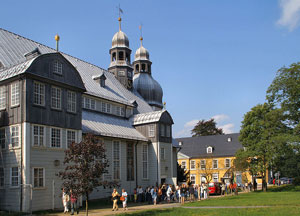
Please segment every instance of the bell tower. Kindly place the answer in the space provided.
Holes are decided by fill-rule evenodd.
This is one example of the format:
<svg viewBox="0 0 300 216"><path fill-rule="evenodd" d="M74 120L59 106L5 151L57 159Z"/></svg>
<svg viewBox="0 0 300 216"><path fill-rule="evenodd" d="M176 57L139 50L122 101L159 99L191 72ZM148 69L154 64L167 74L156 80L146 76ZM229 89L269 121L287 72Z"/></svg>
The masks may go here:
<svg viewBox="0 0 300 216"><path fill-rule="evenodd" d="M130 57L131 55L131 50L129 47L129 41L127 36L121 29L121 21L122 21L121 17L118 18L119 24L119 31L113 36L111 49L109 50L110 56L110 64L108 68L108 71L114 74L115 76L120 82L126 88L130 90L132 89L133 70Z"/></svg>

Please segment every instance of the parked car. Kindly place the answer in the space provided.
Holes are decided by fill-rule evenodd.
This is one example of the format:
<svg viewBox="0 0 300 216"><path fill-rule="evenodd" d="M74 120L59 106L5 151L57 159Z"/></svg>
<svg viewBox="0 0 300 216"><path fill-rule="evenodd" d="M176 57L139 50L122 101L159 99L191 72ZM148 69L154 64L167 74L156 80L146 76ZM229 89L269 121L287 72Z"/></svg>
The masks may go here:
<svg viewBox="0 0 300 216"><path fill-rule="evenodd" d="M208 186L209 190L209 194L212 195L220 195L221 193L221 184L223 183L217 182L211 182L211 184L210 182Z"/></svg>
<svg viewBox="0 0 300 216"><path fill-rule="evenodd" d="M293 179L291 178L286 177L282 177L281 179L280 177L280 183L283 184L292 184Z"/></svg>

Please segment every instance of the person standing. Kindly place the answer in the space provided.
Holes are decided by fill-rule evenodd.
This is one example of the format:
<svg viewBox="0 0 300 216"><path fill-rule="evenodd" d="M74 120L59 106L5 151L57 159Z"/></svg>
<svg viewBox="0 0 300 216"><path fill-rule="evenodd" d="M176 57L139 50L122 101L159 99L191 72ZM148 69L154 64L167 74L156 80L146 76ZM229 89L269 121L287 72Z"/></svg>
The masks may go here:
<svg viewBox="0 0 300 216"><path fill-rule="evenodd" d="M185 198L185 186L186 185L182 184L180 189L181 199L181 204L184 204Z"/></svg>
<svg viewBox="0 0 300 216"><path fill-rule="evenodd" d="M173 185L169 185L168 189L167 190L167 200L169 204L170 202L172 191L172 187L171 186Z"/></svg>
<svg viewBox="0 0 300 216"><path fill-rule="evenodd" d="M125 189L122 189L122 198L123 210L128 210L127 204L128 196L127 191L126 193Z"/></svg>
<svg viewBox="0 0 300 216"><path fill-rule="evenodd" d="M71 208L71 215L74 215L75 210L77 213L78 214L79 214L79 210L77 204L77 196L74 192L73 194L73 190L71 188L70 192Z"/></svg>
<svg viewBox="0 0 300 216"><path fill-rule="evenodd" d="M156 186L153 190L152 195L152 197L154 205L158 204L157 203L157 190Z"/></svg>
<svg viewBox="0 0 300 216"><path fill-rule="evenodd" d="M205 183L203 187L204 195L204 199L207 199L207 187Z"/></svg>
<svg viewBox="0 0 300 216"><path fill-rule="evenodd" d="M65 188L63 188L62 193L62 200L64 208L64 214L67 212L69 212L68 206L69 202L69 198L70 200L69 196L66 191Z"/></svg>
<svg viewBox="0 0 300 216"><path fill-rule="evenodd" d="M221 189L221 196L223 196L224 195L225 197L225 184L226 183L222 182Z"/></svg>
<svg viewBox="0 0 300 216"><path fill-rule="evenodd" d="M113 206L113 207L112 211L116 210L117 211L118 210L118 206L117 201L118 203L118 197L120 197L120 194L116 191L118 190L114 189L112 194Z"/></svg>

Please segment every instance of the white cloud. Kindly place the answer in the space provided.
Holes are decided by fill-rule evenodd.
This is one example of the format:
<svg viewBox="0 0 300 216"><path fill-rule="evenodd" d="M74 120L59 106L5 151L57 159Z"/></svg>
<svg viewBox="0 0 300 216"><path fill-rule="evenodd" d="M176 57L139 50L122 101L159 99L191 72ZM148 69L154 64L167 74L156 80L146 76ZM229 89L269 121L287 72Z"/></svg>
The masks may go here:
<svg viewBox="0 0 300 216"><path fill-rule="evenodd" d="M292 31L298 26L300 15L300 0L280 0L280 6L282 10L280 19L276 23L280 25L286 27L291 31Z"/></svg>
<svg viewBox="0 0 300 216"><path fill-rule="evenodd" d="M193 120L192 120L188 122L184 125L184 128L194 128L194 126L200 121L196 119L195 119Z"/></svg>
<svg viewBox="0 0 300 216"><path fill-rule="evenodd" d="M222 114L218 114L220 115L216 115L212 117L218 125L218 123L219 123L230 119L228 115Z"/></svg>
<svg viewBox="0 0 300 216"><path fill-rule="evenodd" d="M228 124L224 124L226 125L219 126L219 128L222 128L224 133L227 134L233 133L234 125L235 124L230 123Z"/></svg>
<svg viewBox="0 0 300 216"><path fill-rule="evenodd" d="M210 119L213 118L217 124L218 129L219 128L222 128L224 133L226 134L233 133L234 125L235 124L231 123L225 124L220 126L219 124L223 122L223 123L231 119L230 118L228 115L224 114L219 114L210 118ZM183 129L179 131L174 133L174 137L176 138L181 137L190 137L191 135L191 131L199 121L198 119L194 119L185 123Z"/></svg>
<svg viewBox="0 0 300 216"><path fill-rule="evenodd" d="M174 137L187 137L191 136L191 131L198 122L200 120L195 119L190 121L189 121L184 124L184 128L183 129L179 131L174 134Z"/></svg>

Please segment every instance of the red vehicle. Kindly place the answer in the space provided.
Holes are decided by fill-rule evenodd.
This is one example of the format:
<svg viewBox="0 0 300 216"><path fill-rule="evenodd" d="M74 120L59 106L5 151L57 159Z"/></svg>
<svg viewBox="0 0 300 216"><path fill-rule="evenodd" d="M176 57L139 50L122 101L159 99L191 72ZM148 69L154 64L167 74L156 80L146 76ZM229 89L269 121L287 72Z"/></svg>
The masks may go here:
<svg viewBox="0 0 300 216"><path fill-rule="evenodd" d="M208 186L209 188L209 194L212 195L220 195L221 193L221 187L222 183L218 182L211 182L211 184L210 182Z"/></svg>

